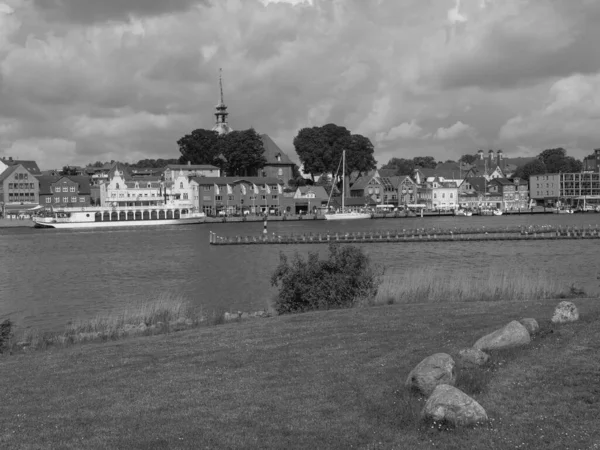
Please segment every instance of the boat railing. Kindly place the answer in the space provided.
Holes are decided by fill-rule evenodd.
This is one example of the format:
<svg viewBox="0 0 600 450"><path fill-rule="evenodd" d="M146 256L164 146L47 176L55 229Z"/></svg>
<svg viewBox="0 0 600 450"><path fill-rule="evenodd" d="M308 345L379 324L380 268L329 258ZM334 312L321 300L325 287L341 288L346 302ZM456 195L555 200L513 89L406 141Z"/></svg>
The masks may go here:
<svg viewBox="0 0 600 450"><path fill-rule="evenodd" d="M68 212L105 212L128 211L160 210L177 209L188 209L192 210L195 208L193 204L189 203L188 204L174 203L167 202L161 205L152 205L142 206L138 205L130 206L98 206L76 207L66 207L54 208L55 211Z"/></svg>

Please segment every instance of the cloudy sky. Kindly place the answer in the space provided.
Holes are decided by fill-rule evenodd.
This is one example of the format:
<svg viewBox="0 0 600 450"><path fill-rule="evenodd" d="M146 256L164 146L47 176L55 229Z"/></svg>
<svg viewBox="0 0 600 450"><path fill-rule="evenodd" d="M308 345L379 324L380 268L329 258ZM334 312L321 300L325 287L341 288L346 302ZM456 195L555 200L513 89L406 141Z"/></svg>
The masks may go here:
<svg viewBox="0 0 600 450"><path fill-rule="evenodd" d="M545 148L563 146L574 156L582 158L600 145L600 1L594 0L13 0L0 0L0 155L37 160L42 169L109 160L136 161L143 158L179 157L176 140L196 128L212 128L214 107L218 99L218 72L223 67L225 98L233 129L254 128L269 135L296 161L292 140L300 128L333 122L372 139L379 164L395 157L430 155L445 161L482 148L502 148L507 156L533 156Z"/></svg>

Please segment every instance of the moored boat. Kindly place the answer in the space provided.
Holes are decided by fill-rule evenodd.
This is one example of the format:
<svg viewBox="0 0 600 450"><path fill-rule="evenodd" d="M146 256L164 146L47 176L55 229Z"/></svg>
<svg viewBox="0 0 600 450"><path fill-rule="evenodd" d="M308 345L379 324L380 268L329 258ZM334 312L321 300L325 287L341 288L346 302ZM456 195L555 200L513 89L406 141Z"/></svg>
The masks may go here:
<svg viewBox="0 0 600 450"><path fill-rule="evenodd" d="M325 220L343 220L366 219L371 219L371 213L367 212L346 210L344 201L345 197L345 150L343 150L341 163L342 165L342 194L341 198L342 202L342 206L339 211L329 212L324 214ZM329 202L331 199L331 193L330 195L327 207L329 208ZM333 188L331 192L333 194ZM337 172L336 175L337 178Z"/></svg>
<svg viewBox="0 0 600 450"><path fill-rule="evenodd" d="M50 209L32 218L36 228L78 229L91 228L107 228L193 224L203 223L206 216L204 212L197 211L189 204L179 204L175 202L169 202L163 205L118 207L95 207Z"/></svg>

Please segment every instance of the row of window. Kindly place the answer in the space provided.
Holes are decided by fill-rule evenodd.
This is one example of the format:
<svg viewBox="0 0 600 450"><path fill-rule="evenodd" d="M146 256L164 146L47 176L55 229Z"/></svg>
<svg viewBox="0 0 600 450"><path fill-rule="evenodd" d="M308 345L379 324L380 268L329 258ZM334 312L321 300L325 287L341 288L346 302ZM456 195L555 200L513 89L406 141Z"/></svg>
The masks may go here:
<svg viewBox="0 0 600 450"><path fill-rule="evenodd" d="M203 186L203 191L210 191L212 190L214 186L212 185L207 185ZM271 190L278 190L278 185L271 185L269 186ZM265 185L259 185L261 186L256 186L262 191L266 190L266 189ZM220 184L219 189L226 189L226 186L221 186ZM254 190L251 188L247 188L248 191L251 192ZM183 188L182 184L180 187Z"/></svg>
<svg viewBox="0 0 600 450"><path fill-rule="evenodd" d="M79 203L85 203L85 197L62 197L62 203L77 203L79 200ZM54 198L54 203L61 203L61 197L55 196L57 197L46 197L45 202L49 204L50 202L51 204Z"/></svg>
<svg viewBox="0 0 600 450"><path fill-rule="evenodd" d="M8 185L8 189L34 189L35 187L34 183L9 183Z"/></svg>
<svg viewBox="0 0 600 450"><path fill-rule="evenodd" d="M19 180L28 180L28 174L26 173L17 173L16 175L15 173L14 179Z"/></svg>
<svg viewBox="0 0 600 450"><path fill-rule="evenodd" d="M9 192L8 196L9 200L13 200L18 198L21 199L25 198L26 199L34 199L35 197L35 193L11 193Z"/></svg>
<svg viewBox="0 0 600 450"><path fill-rule="evenodd" d="M62 187L56 187L54 188L54 192L57 193L63 192L65 193L69 192L73 193L77 191L76 190L75 186L71 186L69 187L66 186ZM50 190L52 193L52 188Z"/></svg>

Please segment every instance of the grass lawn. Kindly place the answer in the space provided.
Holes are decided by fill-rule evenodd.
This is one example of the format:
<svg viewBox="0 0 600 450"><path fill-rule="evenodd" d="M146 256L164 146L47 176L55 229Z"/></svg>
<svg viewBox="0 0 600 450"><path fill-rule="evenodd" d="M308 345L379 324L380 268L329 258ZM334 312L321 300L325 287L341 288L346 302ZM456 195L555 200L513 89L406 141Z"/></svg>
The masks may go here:
<svg viewBox="0 0 600 450"><path fill-rule="evenodd" d="M118 449L237 448L261 449L316 448L348 449L352 448L537 449L600 449L600 300L575 299L582 317L578 323L554 327L548 321L558 300L527 302L483 302L394 305L312 313L246 321L164 335L131 338L113 342L83 344L67 348L0 356L0 449ZM424 401L406 393L403 385L409 371L425 357L437 352L456 353L483 335L521 317L535 317L544 330L527 348L492 354L493 363L485 369L459 370L458 386L482 404L491 420L489 425L472 429L442 430L421 422L418 416Z"/></svg>

